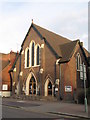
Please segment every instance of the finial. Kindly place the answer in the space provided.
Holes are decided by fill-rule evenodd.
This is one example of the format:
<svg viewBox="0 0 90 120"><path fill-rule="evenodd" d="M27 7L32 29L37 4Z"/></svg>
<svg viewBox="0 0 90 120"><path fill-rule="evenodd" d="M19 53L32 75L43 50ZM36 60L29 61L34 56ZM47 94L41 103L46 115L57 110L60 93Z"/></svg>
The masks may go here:
<svg viewBox="0 0 90 120"><path fill-rule="evenodd" d="M32 18L32 22L33 24L33 20Z"/></svg>

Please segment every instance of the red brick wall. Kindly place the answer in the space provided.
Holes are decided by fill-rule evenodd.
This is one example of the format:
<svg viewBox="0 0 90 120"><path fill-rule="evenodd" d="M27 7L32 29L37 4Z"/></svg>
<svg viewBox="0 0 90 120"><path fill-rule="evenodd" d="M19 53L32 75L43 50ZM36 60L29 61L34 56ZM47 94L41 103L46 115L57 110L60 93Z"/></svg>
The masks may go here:
<svg viewBox="0 0 90 120"><path fill-rule="evenodd" d="M42 84L41 94L44 95L45 87L45 85L44 87L47 77L50 77L50 80L51 78L53 85L55 81L55 65L56 59L55 55L51 52L50 48L48 47L44 41L45 40L41 40L40 38L32 28L31 29L31 30L25 41L23 46L24 54L21 54L21 70L23 73L22 77L20 77L20 79L22 82L22 84L26 82L27 78L31 71L33 72L36 78L38 83L41 84ZM61 78L60 82L61 88L61 95L64 100L73 100L74 98L74 93L76 89L77 92L77 96L78 94L78 89L81 88L82 80L80 80L76 70L76 56L78 52L80 53L81 57L85 64L86 64L86 62L81 49L78 43L75 49L74 53L71 58L69 62L61 64ZM27 68L25 68L25 50L27 47L28 46L29 48L29 45L32 39L33 41L34 39L35 43L44 44L44 48L41 48L41 64L39 68L39 66ZM16 64L16 77L13 78L17 81L18 79L19 72L19 68L20 56ZM59 79L60 77L59 69L59 65L56 65L56 79ZM65 90L65 86L72 86L72 92L66 93ZM42 75L39 74L40 67L41 69L42 67L44 71Z"/></svg>
<svg viewBox="0 0 90 120"><path fill-rule="evenodd" d="M72 56L69 62L67 63L62 64L61 67L61 79L62 93L63 99L68 100L73 100L75 96L76 98L78 95L79 90L84 88L82 88L82 82L84 81L80 80L80 72L77 72L76 63L76 57L77 53L80 53L82 61L85 63L86 66L87 64L85 60L85 57L84 57L81 49L78 43L76 46L76 48L73 55ZM72 92L68 93L69 92L65 92L65 86L72 86ZM73 95L76 94L76 96Z"/></svg>

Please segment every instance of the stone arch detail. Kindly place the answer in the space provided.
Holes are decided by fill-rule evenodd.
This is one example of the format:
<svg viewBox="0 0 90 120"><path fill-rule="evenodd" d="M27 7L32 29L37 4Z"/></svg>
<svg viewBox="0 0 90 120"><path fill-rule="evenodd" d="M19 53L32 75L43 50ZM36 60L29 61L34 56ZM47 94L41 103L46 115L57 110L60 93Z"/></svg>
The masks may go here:
<svg viewBox="0 0 90 120"><path fill-rule="evenodd" d="M45 88L44 87L45 92L45 96L48 96L48 85L50 81L52 85L52 95L53 97L53 92L54 88L53 87L53 83L51 79L49 78L47 78L44 86Z"/></svg>
<svg viewBox="0 0 90 120"><path fill-rule="evenodd" d="M36 96L37 94L37 81L35 75L31 72L28 76L26 82L26 95L29 95L29 86L30 80L32 77L33 76L36 82Z"/></svg>

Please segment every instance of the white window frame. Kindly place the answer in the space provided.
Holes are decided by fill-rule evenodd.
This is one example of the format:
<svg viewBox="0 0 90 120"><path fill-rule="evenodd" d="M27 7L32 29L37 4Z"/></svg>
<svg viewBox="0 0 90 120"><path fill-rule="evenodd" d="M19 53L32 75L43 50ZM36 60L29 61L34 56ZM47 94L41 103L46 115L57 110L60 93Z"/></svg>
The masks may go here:
<svg viewBox="0 0 90 120"><path fill-rule="evenodd" d="M78 52L76 59L76 65L78 64L78 69L77 67L77 66L76 67L78 72L79 70L80 72L80 65L82 62L80 54ZM80 58L80 63L79 61ZM77 58L78 58L78 59L77 60Z"/></svg>
<svg viewBox="0 0 90 120"><path fill-rule="evenodd" d="M27 52L29 48L27 47L25 50L25 68L27 68Z"/></svg>
<svg viewBox="0 0 90 120"><path fill-rule="evenodd" d="M41 48L39 44L35 44L35 42L36 41L32 40L29 45L30 46L26 48L25 51L25 68L34 67L40 66L40 58L41 60L40 55L40 49L41 51L40 47ZM34 42L34 65L32 67L32 45ZM37 48L39 45L39 65L37 65ZM29 67L27 67L27 52L29 48Z"/></svg>
<svg viewBox="0 0 90 120"><path fill-rule="evenodd" d="M40 66L40 45L38 44L36 44L35 49L35 64L36 66ZM39 65L37 65L37 49L39 46Z"/></svg>
<svg viewBox="0 0 90 120"><path fill-rule="evenodd" d="M33 39L30 43L30 67L34 67L35 65L35 41ZM32 45L34 42L34 66L32 66Z"/></svg>

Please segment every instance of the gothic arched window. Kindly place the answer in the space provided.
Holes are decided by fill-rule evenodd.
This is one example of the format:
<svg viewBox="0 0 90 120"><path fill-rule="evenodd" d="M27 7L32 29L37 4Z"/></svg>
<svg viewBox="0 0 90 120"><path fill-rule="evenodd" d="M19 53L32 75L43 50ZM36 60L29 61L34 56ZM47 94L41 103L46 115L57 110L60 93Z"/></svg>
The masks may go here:
<svg viewBox="0 0 90 120"><path fill-rule="evenodd" d="M79 53L77 56L77 70L80 70L81 58Z"/></svg>
<svg viewBox="0 0 90 120"><path fill-rule="evenodd" d="M34 66L34 46L35 46L33 41L32 46L32 66Z"/></svg>
<svg viewBox="0 0 90 120"><path fill-rule="evenodd" d="M39 65L39 58L40 60L39 53L40 49L38 45L37 47L37 65Z"/></svg>
<svg viewBox="0 0 90 120"><path fill-rule="evenodd" d="M27 67L29 67L29 48L27 51Z"/></svg>

